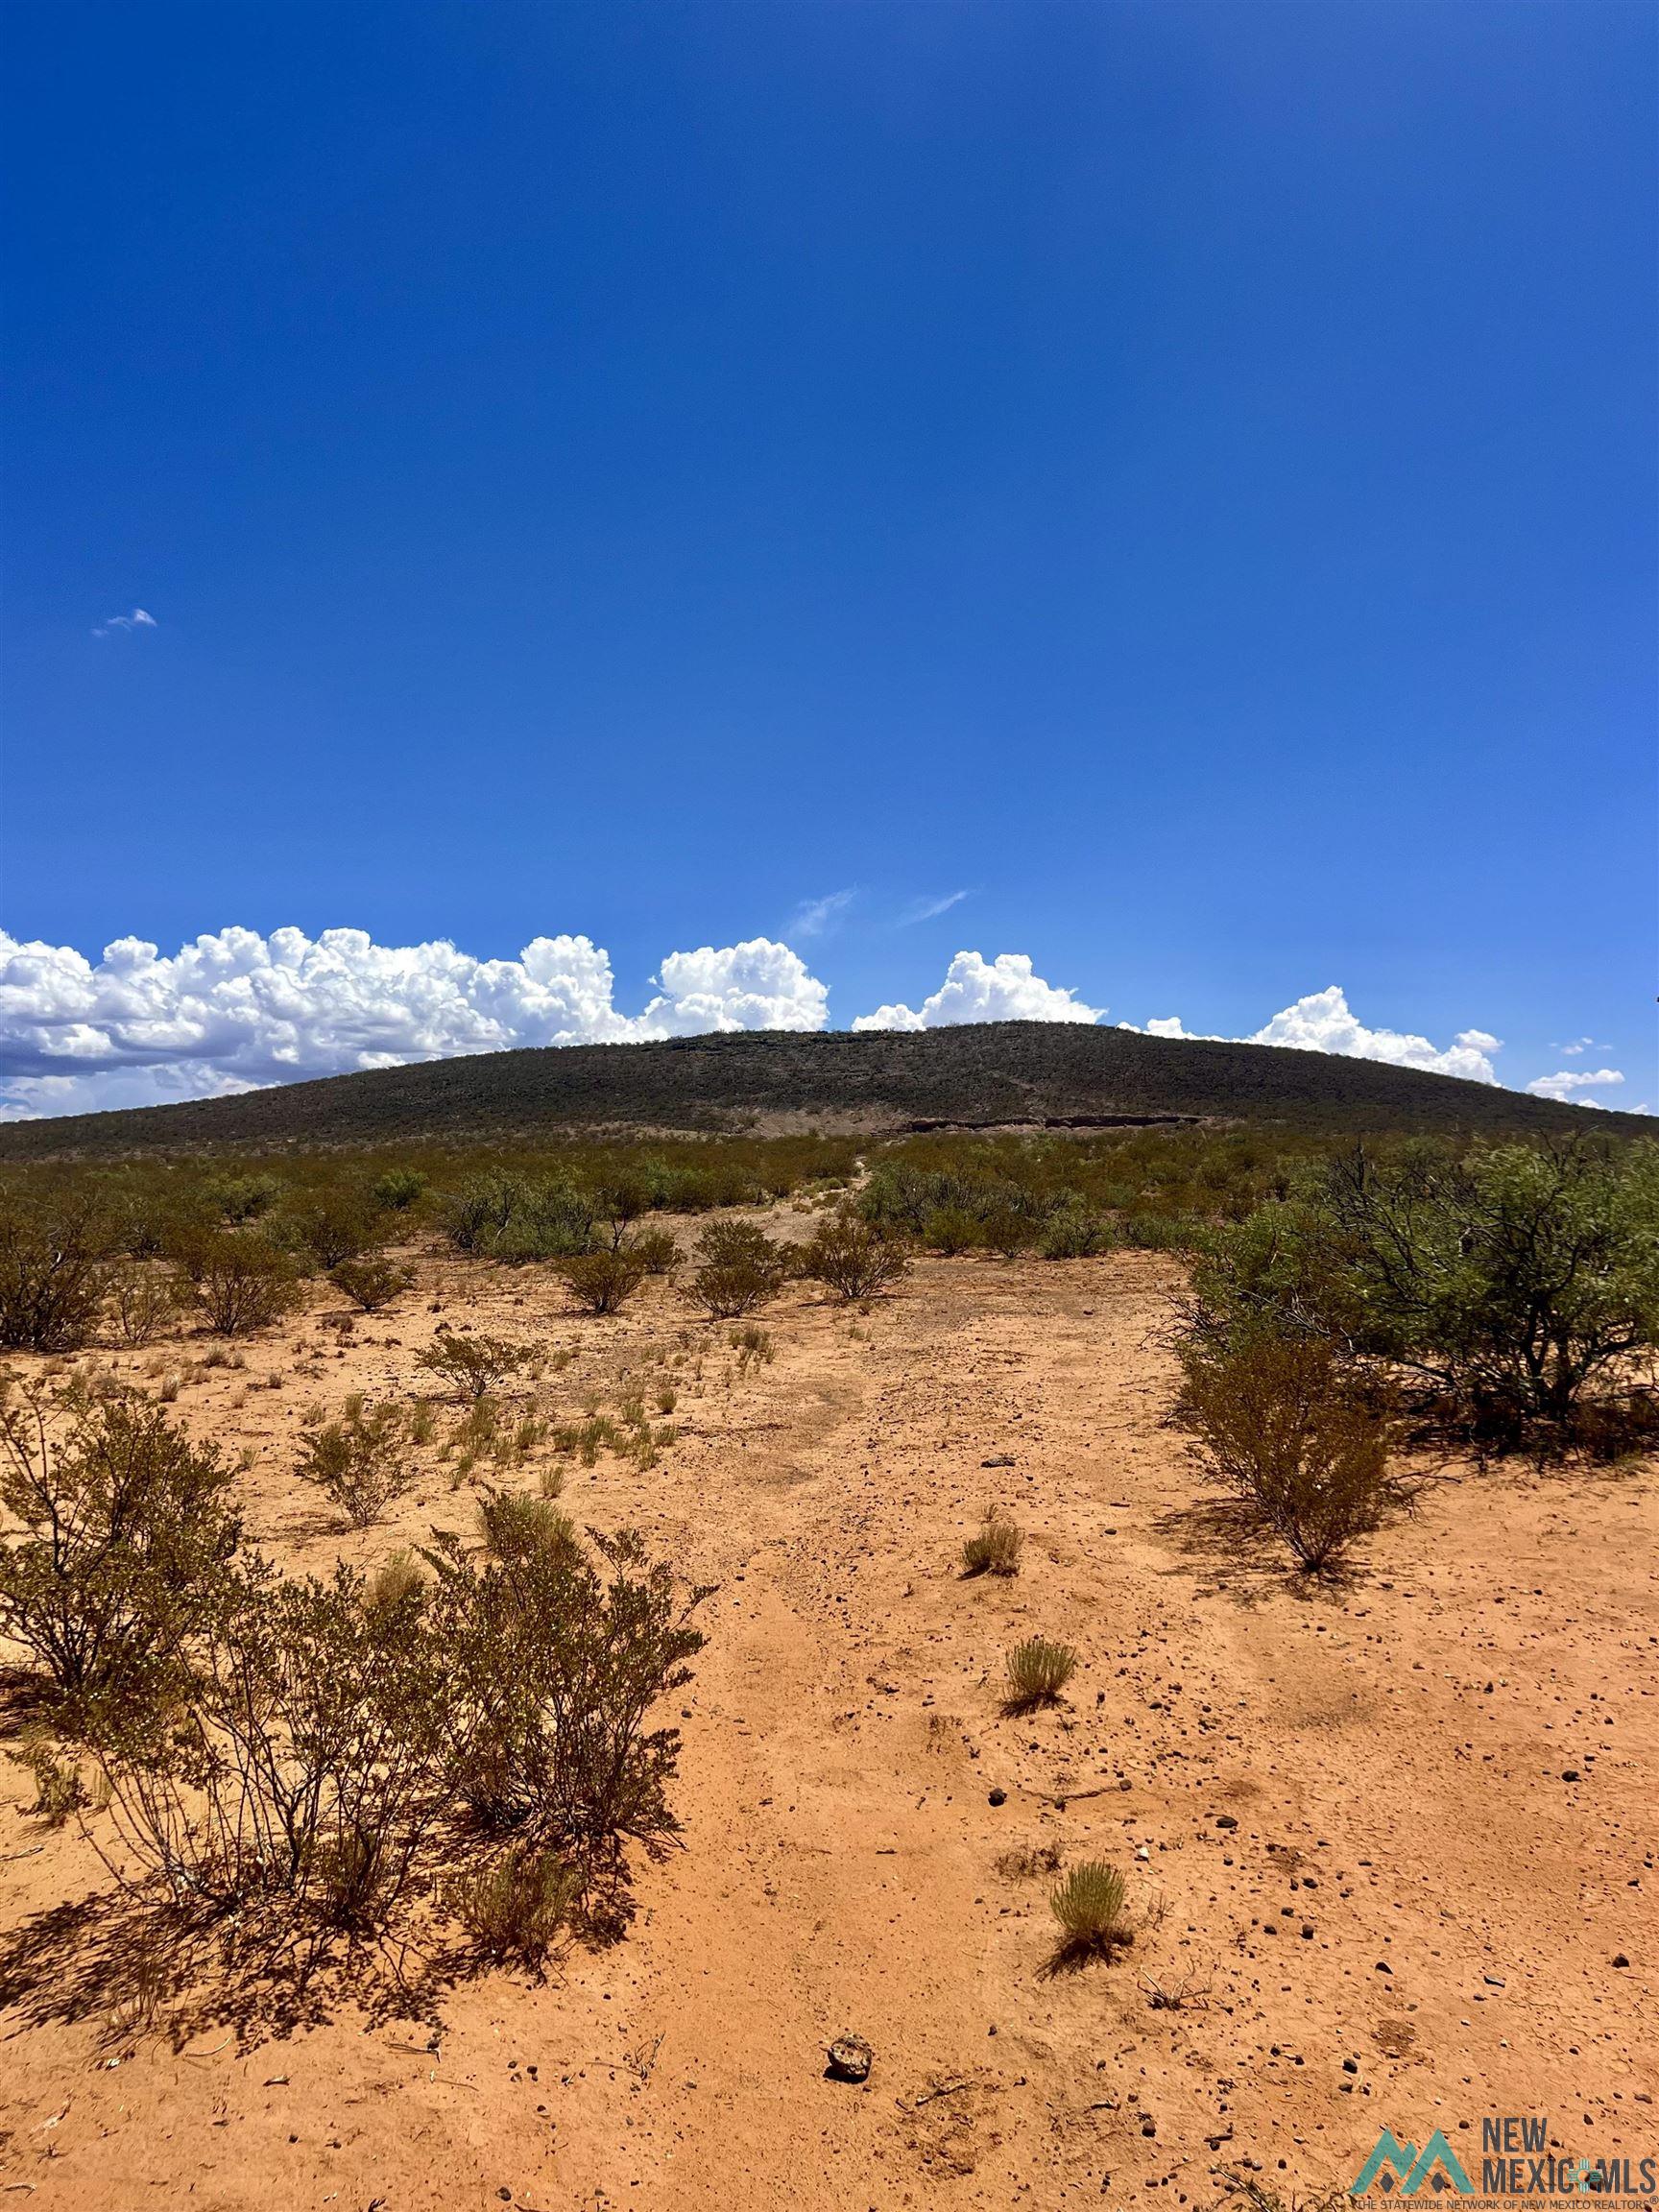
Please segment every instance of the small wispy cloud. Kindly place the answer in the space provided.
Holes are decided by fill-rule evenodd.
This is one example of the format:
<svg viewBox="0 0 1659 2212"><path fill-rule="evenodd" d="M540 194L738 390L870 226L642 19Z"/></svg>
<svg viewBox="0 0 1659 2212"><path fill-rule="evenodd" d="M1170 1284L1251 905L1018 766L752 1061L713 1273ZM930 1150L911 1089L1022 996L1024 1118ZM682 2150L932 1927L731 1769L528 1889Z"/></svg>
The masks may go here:
<svg viewBox="0 0 1659 2212"><path fill-rule="evenodd" d="M128 614L111 616L103 623L93 627L91 635L101 637L116 633L158 628L156 618L143 609L134 607Z"/></svg>
<svg viewBox="0 0 1659 2212"><path fill-rule="evenodd" d="M832 930L856 896L855 888L848 887L801 903L788 924L788 935L807 938L825 935Z"/></svg>
<svg viewBox="0 0 1659 2212"><path fill-rule="evenodd" d="M1578 1057L1589 1051L1604 1051L1610 1048L1599 1044L1591 1037L1587 1036L1566 1043L1552 1045L1551 1048L1568 1057Z"/></svg>
<svg viewBox="0 0 1659 2212"><path fill-rule="evenodd" d="M934 919L946 913L972 895L967 889L959 889L945 895L916 899L900 914L898 926L909 926Z"/></svg>

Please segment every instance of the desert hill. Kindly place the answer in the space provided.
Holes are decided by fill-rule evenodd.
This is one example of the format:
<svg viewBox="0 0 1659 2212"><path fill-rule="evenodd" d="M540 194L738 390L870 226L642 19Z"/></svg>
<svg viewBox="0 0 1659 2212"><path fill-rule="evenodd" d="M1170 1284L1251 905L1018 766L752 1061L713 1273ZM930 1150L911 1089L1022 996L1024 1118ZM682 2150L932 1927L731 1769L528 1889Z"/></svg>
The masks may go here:
<svg viewBox="0 0 1659 2212"><path fill-rule="evenodd" d="M734 1033L642 1044L526 1049L436 1061L264 1089L239 1096L18 1123L0 1129L0 1160L111 1156L156 1151L252 1150L520 1138L597 1127L685 1130L791 1126L884 1134L935 1125L1103 1125L1167 1120L1247 1120L1296 1128L1453 1134L1639 1133L1651 1125L1634 1116L1587 1110L1466 1080L1326 1054L1227 1042L1162 1039L1112 1027L1009 1022L909 1033Z"/></svg>

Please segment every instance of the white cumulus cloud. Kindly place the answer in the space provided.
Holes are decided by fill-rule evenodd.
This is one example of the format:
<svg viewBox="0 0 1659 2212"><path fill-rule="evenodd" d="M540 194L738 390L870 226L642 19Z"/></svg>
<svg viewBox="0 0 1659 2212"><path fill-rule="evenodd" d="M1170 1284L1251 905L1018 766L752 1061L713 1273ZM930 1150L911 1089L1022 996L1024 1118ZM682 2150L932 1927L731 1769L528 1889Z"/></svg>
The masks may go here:
<svg viewBox="0 0 1659 2212"><path fill-rule="evenodd" d="M1104 1011L1082 1004L1070 989L1055 987L1034 974L1030 955L1004 952L988 964L979 952L963 950L954 955L942 985L915 1010L904 1004L887 1004L854 1021L854 1031L914 1030L957 1023L1021 1020L1095 1023Z"/></svg>
<svg viewBox="0 0 1659 2212"><path fill-rule="evenodd" d="M1260 1030L1236 1038L1188 1030L1179 1016L1153 1018L1144 1024L1145 1033L1163 1038L1262 1044L1366 1059L1496 1084L1500 1079L1489 1056L1501 1048L1501 1040L1486 1030L1471 1028L1458 1033L1453 1046L1441 1049L1422 1035L1368 1027L1351 1011L1342 989L1334 986L1300 998L1272 1017Z"/></svg>
<svg viewBox="0 0 1659 2212"><path fill-rule="evenodd" d="M1622 1070L1604 1068L1599 1070L1563 1070L1534 1078L1526 1087L1529 1094L1564 1102L1597 1105L1599 1101L1575 1095L1594 1088L1622 1085L1626 1080Z"/></svg>
<svg viewBox="0 0 1659 2212"><path fill-rule="evenodd" d="M1440 1050L1422 1035L1367 1027L1351 1012L1342 990L1334 986L1304 997L1277 1014L1247 1041L1361 1058L1495 1084L1500 1080L1488 1055L1499 1048L1499 1041L1483 1030L1463 1031L1453 1046Z"/></svg>
<svg viewBox="0 0 1659 2212"><path fill-rule="evenodd" d="M386 948L357 929L255 931L229 927L163 957L154 943L118 939L93 964L73 948L20 942L0 930L0 1118L12 1118L218 1094L278 1082L516 1046L634 1041L715 1030L823 1028L828 1021L828 991L788 947L761 937L737 946L675 952L661 964L657 995L637 1017L616 1010L610 956L584 936L540 937L512 960L480 960L443 941Z"/></svg>

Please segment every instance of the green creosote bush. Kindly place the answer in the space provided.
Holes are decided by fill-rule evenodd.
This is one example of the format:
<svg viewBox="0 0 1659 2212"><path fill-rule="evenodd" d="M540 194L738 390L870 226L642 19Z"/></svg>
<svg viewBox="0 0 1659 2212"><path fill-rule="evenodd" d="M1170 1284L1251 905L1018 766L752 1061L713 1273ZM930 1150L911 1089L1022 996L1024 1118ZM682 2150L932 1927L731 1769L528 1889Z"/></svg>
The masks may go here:
<svg viewBox="0 0 1659 2212"><path fill-rule="evenodd" d="M1110 1248L1114 1240L1111 1224L1103 1217L1079 1205L1066 1204L1051 1213L1042 1226L1037 1242L1038 1253L1046 1260L1058 1261L1097 1256Z"/></svg>
<svg viewBox="0 0 1659 2212"><path fill-rule="evenodd" d="M102 1714L152 1697L214 1599L217 1583L240 1542L240 1520L226 1503L231 1478L216 1451L193 1445L156 1404L129 1393L89 1402L71 1391L24 1393L9 1388L0 1397L0 1501L17 1531L0 1550L0 1636L21 1647L51 1680L60 1701L62 1726L84 1729Z"/></svg>
<svg viewBox="0 0 1659 2212"><path fill-rule="evenodd" d="M144 1348L178 1326L179 1303L175 1283L149 1263L130 1262L110 1269L108 1297L109 1310L116 1335L124 1346L133 1349Z"/></svg>
<svg viewBox="0 0 1659 2212"><path fill-rule="evenodd" d="M497 1173L473 1178L444 1201L442 1218L445 1232L456 1250L517 1263L569 1257L588 1251L593 1244L596 1214L593 1197L566 1175L540 1178Z"/></svg>
<svg viewBox="0 0 1659 2212"><path fill-rule="evenodd" d="M406 1424L401 1408L389 1403L370 1407L353 1397L337 1419L302 1431L301 1455L296 1471L301 1479L322 1490L354 1527L369 1527L380 1519L389 1505L414 1484L419 1473L407 1456Z"/></svg>
<svg viewBox="0 0 1659 2212"><path fill-rule="evenodd" d="M203 1201L228 1224L240 1225L267 1214L276 1207L282 1195L282 1186L276 1179L267 1174L211 1178L202 1189Z"/></svg>
<svg viewBox="0 0 1659 2212"><path fill-rule="evenodd" d="M1303 1569L1316 1573L1335 1568L1357 1538L1376 1530L1407 1495L1390 1474L1391 1419L1375 1380L1355 1367L1340 1345L1312 1333L1262 1319L1222 1332L1199 1328L1177 1347L1184 1376L1179 1409L1214 1476L1239 1496L1287 1544Z"/></svg>
<svg viewBox="0 0 1659 2212"><path fill-rule="evenodd" d="M192 1302L208 1330L222 1335L245 1335L276 1324L301 1304L304 1292L294 1258L256 1235L224 1233L202 1241L176 1278L180 1303Z"/></svg>
<svg viewBox="0 0 1659 2212"><path fill-rule="evenodd" d="M616 1313L637 1290L647 1272L645 1261L627 1245L612 1249L602 1248L557 1262L557 1271L580 1309L598 1317Z"/></svg>
<svg viewBox="0 0 1659 2212"><path fill-rule="evenodd" d="M1075 1671L1079 1656L1073 1648L1037 1636L1020 1645L1009 1654L1006 1665L1007 1687L1006 1703L1009 1712L1022 1712L1057 1702Z"/></svg>
<svg viewBox="0 0 1659 2212"><path fill-rule="evenodd" d="M983 1242L1001 1259L1015 1259L1029 1251L1036 1242L1040 1232L1040 1225L1027 1214L1011 1206L997 1206L987 1213L982 1227Z"/></svg>
<svg viewBox="0 0 1659 2212"><path fill-rule="evenodd" d="M649 1275L661 1277L671 1275L683 1262L678 1241L670 1231L663 1230L646 1230L631 1238L630 1248Z"/></svg>
<svg viewBox="0 0 1659 2212"><path fill-rule="evenodd" d="M439 1377L463 1396L478 1400L509 1380L537 1357L533 1348L486 1334L441 1330L433 1343L419 1356L419 1364Z"/></svg>
<svg viewBox="0 0 1659 2212"><path fill-rule="evenodd" d="M979 1246L985 1239L982 1222L964 1208L948 1206L931 1213L922 1233L922 1240L927 1249L943 1256L954 1257Z"/></svg>
<svg viewBox="0 0 1659 2212"><path fill-rule="evenodd" d="M1380 1150L1355 1146L1306 1174L1287 1194L1209 1239L1193 1271L1198 1309L1213 1330L1259 1319L1341 1340L1352 1353L1384 1363L1404 1383L1410 1411L1436 1431L1486 1450L1559 1456L1594 1431L1598 1446L1625 1420L1638 1436L1651 1427L1653 1350L1659 1343L1659 1146L1647 1142L1617 1148L1578 1139L1543 1145L1476 1145L1461 1155L1424 1142Z"/></svg>
<svg viewBox="0 0 1659 2212"><path fill-rule="evenodd" d="M595 1560L575 1541L540 1541L507 1557L471 1558L453 1535L440 1535L425 1555L438 1579L428 1611L448 1669L463 1795L477 1821L560 1851L613 1856L625 1836L655 1846L679 1828L666 1795L679 1757L678 1730L648 1725L654 1708L690 1678L689 1662L705 1642L691 1620L707 1590L683 1591L667 1565L649 1561L637 1534L628 1531L613 1537L592 1536Z"/></svg>
<svg viewBox="0 0 1659 2212"><path fill-rule="evenodd" d="M415 1285L414 1272L378 1256L343 1260L329 1270L329 1281L366 1313L378 1312Z"/></svg>
<svg viewBox="0 0 1659 2212"><path fill-rule="evenodd" d="M377 1208L367 1190L349 1188L326 1190L281 1217L281 1230L292 1246L307 1255L315 1264L327 1272L374 1249L386 1239L388 1227L383 1210Z"/></svg>
<svg viewBox="0 0 1659 2212"><path fill-rule="evenodd" d="M160 1726L114 1730L99 1743L117 1835L125 1848L185 1911L236 1917L245 1935L263 1923L288 1936L367 1933L383 1923L409 1892L419 1852L454 1799L449 1680L441 1643L426 1630L427 1596L421 1586L391 1593L342 1565L330 1580L289 1580L256 1558L232 1572L194 1642L188 1687Z"/></svg>
<svg viewBox="0 0 1659 2212"><path fill-rule="evenodd" d="M902 1248L889 1237L850 1214L838 1214L828 1218L802 1249L798 1264L803 1277L824 1284L842 1303L862 1302L888 1288L907 1272L909 1263Z"/></svg>
<svg viewBox="0 0 1659 2212"><path fill-rule="evenodd" d="M428 1187L428 1178L421 1171L396 1166L382 1173L371 1187L370 1195L374 1205L384 1212L395 1213L406 1212L419 1202Z"/></svg>
<svg viewBox="0 0 1659 2212"><path fill-rule="evenodd" d="M42 1353L71 1352L87 1342L97 1322L110 1280L96 1218L89 1205L71 1204L50 1212L9 1206L0 1211L0 1347Z"/></svg>
<svg viewBox="0 0 1659 2212"><path fill-rule="evenodd" d="M728 1220L708 1225L701 1234L698 1245L699 1264L689 1284L689 1294L712 1319L732 1319L752 1311L777 1296L784 1278L783 1253L755 1223Z"/></svg>

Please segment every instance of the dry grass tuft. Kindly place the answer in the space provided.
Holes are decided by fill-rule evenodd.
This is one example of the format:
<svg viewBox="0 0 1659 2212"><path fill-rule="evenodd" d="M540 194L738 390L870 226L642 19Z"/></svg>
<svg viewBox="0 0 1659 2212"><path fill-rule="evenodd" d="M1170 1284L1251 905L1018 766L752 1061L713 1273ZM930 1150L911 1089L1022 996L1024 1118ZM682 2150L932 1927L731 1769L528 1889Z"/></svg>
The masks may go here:
<svg viewBox="0 0 1659 2212"><path fill-rule="evenodd" d="M1056 1702L1075 1671L1079 1656L1073 1647L1037 1637L1026 1641L1010 1653L1007 1662L1007 1710L1015 1714Z"/></svg>

